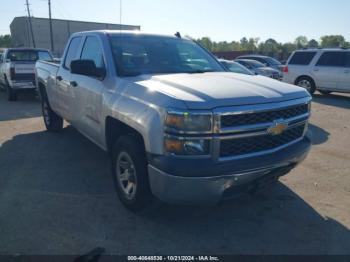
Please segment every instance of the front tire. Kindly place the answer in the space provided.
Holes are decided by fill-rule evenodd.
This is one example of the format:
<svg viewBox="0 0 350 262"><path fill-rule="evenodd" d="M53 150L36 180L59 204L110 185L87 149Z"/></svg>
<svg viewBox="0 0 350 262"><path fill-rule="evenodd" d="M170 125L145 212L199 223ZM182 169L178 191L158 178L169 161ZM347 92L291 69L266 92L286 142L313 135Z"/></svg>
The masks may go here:
<svg viewBox="0 0 350 262"><path fill-rule="evenodd" d="M312 78L305 76L303 77L301 77L296 80L295 84L298 86L305 88L311 95L314 94L315 90L316 90L316 86Z"/></svg>
<svg viewBox="0 0 350 262"><path fill-rule="evenodd" d="M148 178L147 161L142 139L135 135L131 134L120 137L115 144L112 154L112 171L115 187L120 200L126 208L134 212L141 211L148 207L151 203L153 199L150 189Z"/></svg>
<svg viewBox="0 0 350 262"><path fill-rule="evenodd" d="M58 132L62 130L63 128L63 118L56 114L51 108L48 101L46 94L43 94L41 100L42 107L42 111L44 122L45 125L47 130L53 132Z"/></svg>

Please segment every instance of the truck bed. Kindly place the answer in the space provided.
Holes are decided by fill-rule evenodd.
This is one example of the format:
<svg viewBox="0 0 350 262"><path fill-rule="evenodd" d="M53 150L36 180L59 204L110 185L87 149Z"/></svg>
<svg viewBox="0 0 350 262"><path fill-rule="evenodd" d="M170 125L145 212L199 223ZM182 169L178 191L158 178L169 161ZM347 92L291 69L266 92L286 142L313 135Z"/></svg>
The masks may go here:
<svg viewBox="0 0 350 262"><path fill-rule="evenodd" d="M36 62L35 70L36 68L36 75L37 81L41 79L42 80L47 81L50 76L54 78L56 77L59 67L59 62L57 61L44 61L40 60Z"/></svg>

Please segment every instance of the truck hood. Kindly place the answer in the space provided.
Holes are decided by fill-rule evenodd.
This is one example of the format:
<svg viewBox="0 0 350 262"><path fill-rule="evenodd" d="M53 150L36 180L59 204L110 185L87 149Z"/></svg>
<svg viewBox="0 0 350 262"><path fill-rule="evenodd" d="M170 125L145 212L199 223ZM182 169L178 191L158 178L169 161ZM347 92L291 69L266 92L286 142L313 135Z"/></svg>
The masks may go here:
<svg viewBox="0 0 350 262"><path fill-rule="evenodd" d="M146 75L141 76L134 79L134 83L145 87L152 91L160 92L167 95L184 102L189 109L212 109L218 107L222 107L244 105L285 101L309 96L305 89L292 85L287 84L261 76L253 76L228 72L210 72L212 73L158 75L154 76Z"/></svg>

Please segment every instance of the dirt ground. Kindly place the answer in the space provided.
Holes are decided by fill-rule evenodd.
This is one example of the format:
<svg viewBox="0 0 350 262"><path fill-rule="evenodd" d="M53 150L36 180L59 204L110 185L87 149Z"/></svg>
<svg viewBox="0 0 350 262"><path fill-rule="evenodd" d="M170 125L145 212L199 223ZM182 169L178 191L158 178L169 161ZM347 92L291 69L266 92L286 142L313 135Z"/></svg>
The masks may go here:
<svg viewBox="0 0 350 262"><path fill-rule="evenodd" d="M74 129L68 125L61 134L46 133L41 116L39 101L28 95L15 102L7 102L4 93L0 93L0 254L83 254L97 247L104 247L108 254L153 254L350 254L350 95L337 94L326 96L315 94L310 128L313 132L313 149L306 160L276 185L257 195L246 195L215 207L204 207L163 206L157 211L142 215L136 215L124 209L114 192L108 156Z"/></svg>

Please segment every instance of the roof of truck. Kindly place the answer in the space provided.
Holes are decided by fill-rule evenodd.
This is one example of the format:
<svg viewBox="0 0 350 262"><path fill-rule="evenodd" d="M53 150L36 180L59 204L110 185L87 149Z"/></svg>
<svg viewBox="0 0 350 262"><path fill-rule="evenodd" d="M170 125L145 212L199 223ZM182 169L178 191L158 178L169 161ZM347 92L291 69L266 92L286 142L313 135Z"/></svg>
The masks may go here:
<svg viewBox="0 0 350 262"><path fill-rule="evenodd" d="M6 51L4 50L12 51L48 51L48 49L40 48L34 48L26 47L22 47L20 48L7 48L2 51Z"/></svg>
<svg viewBox="0 0 350 262"><path fill-rule="evenodd" d="M175 36L176 31L173 35L159 34L152 33L137 31L139 30L94 30L92 31L85 31L74 33L73 35L87 34L91 33L100 34L117 35L132 36L132 35L149 36L163 37L172 38L177 38L179 37Z"/></svg>

